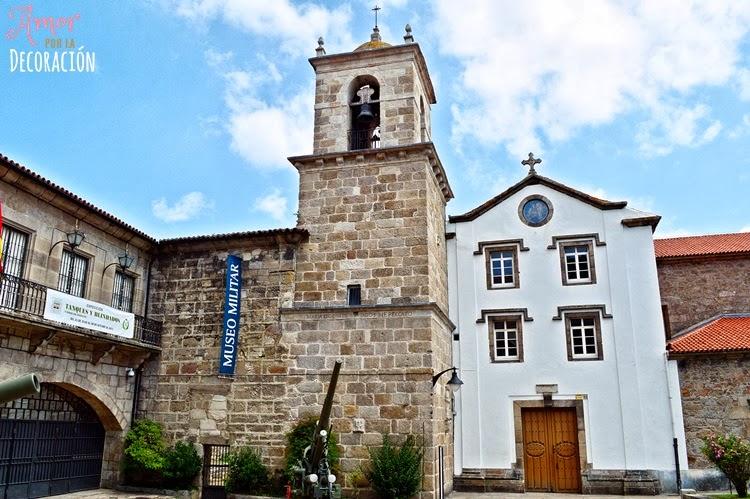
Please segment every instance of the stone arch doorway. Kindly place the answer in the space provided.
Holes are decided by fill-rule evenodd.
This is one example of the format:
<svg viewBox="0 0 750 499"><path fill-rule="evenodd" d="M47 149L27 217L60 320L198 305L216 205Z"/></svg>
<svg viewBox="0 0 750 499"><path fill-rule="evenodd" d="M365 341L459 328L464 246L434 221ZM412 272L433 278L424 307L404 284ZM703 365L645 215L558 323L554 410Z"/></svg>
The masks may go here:
<svg viewBox="0 0 750 499"><path fill-rule="evenodd" d="M42 382L40 393L0 406L0 499L21 499L41 497L98 488L101 480L102 461L105 438L105 428L95 410L82 398L60 385Z"/></svg>

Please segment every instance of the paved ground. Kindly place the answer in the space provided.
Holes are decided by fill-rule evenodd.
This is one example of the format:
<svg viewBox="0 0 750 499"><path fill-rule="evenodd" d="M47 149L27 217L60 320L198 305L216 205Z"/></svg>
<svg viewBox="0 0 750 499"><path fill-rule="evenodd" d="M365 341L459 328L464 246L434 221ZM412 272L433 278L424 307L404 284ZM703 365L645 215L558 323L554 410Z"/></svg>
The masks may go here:
<svg viewBox="0 0 750 499"><path fill-rule="evenodd" d="M527 493L523 494L513 493L477 493L455 492L449 496L449 499L543 499L547 498L554 499L609 499L633 497L638 497L644 499L644 496L599 495L584 495L562 494L538 493ZM104 489L88 491L56 496L56 499L162 499L171 496L142 494ZM656 496L659 497L668 497L666 496Z"/></svg>
<svg viewBox="0 0 750 499"><path fill-rule="evenodd" d="M638 497L644 499L645 496L600 495L582 495L570 494L548 493L532 493L530 492L522 494L516 493L479 493L453 492L448 499L543 499L547 498L556 499L575 499L579 498L586 499L608 499L634 497ZM653 497L668 497L666 496L650 496ZM676 495L671 497L677 497Z"/></svg>
<svg viewBox="0 0 750 499"><path fill-rule="evenodd" d="M171 496L126 492L117 491L108 489L99 489L55 496L56 499L134 499L163 499Z"/></svg>

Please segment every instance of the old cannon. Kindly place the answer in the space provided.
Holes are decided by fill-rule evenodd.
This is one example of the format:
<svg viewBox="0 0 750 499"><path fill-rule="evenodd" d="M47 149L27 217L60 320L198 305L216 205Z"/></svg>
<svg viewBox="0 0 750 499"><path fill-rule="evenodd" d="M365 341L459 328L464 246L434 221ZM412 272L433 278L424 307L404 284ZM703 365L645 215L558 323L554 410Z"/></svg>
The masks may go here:
<svg viewBox="0 0 750 499"><path fill-rule="evenodd" d="M40 389L40 378L35 374L28 374L20 377L0 382L0 404L4 404L10 402L28 395L39 393Z"/></svg>
<svg viewBox="0 0 750 499"><path fill-rule="evenodd" d="M334 493L333 487L337 477L331 472L331 468L328 458L328 441L331 429L330 419L333 402L333 398L342 362L337 360L334 366L331 379L321 413L315 427L311 445L305 448L302 458L296 470L299 478L297 489L305 498L324 499L331 499Z"/></svg>

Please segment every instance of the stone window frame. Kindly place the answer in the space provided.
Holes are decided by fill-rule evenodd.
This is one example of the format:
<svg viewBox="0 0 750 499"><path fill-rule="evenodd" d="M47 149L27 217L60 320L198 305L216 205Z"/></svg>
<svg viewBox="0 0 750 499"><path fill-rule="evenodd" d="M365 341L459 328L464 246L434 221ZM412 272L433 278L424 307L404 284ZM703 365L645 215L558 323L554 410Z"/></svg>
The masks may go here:
<svg viewBox="0 0 750 499"><path fill-rule="evenodd" d="M594 250L594 241L591 239L582 240L576 240L560 241L558 245L559 249L559 253L562 283L563 286L589 285L596 284L597 280L596 273L596 268ZM582 247L586 246L588 257L588 263L589 279L585 280L581 279L572 280L568 277L567 268L567 262L565 253L565 249L571 247ZM577 268L577 272L581 271Z"/></svg>
<svg viewBox="0 0 750 499"><path fill-rule="evenodd" d="M524 361L523 338L523 325L524 319L522 315L518 314L504 314L502 315L491 315L487 316L488 340L490 359L490 363L521 363ZM496 344L495 328L494 326L496 321L514 321L516 324L516 344L517 354L513 357L499 357L495 354L497 349Z"/></svg>
<svg viewBox="0 0 750 499"><path fill-rule="evenodd" d="M565 313L564 315L566 338L566 345L568 361L578 362L579 361L599 361L604 360L603 349L600 312L596 311L582 311L578 312ZM579 354L578 356L573 353L572 334L572 328L571 319L594 319L594 327L596 354L595 356L587 356Z"/></svg>
<svg viewBox="0 0 750 499"><path fill-rule="evenodd" d="M487 289L490 290L515 289L520 287L519 276L518 254L519 248L517 244L499 244L497 245L488 245L484 246L485 265L485 269ZM493 280L491 260L491 253L497 251L508 251L512 252L513 276L513 282L509 284L505 284L497 285L493 284Z"/></svg>

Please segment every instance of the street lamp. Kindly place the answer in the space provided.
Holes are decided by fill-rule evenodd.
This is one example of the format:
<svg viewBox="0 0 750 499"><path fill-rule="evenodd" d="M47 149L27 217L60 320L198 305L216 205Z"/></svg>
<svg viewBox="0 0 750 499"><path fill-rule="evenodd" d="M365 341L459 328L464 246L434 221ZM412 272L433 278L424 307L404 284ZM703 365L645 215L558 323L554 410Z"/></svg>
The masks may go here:
<svg viewBox="0 0 750 499"><path fill-rule="evenodd" d="M456 393L463 383L457 374L457 370L455 367L451 367L440 372L432 377L432 383L434 388L439 378L444 374L452 370L452 374L449 380L446 384L449 389L453 392Z"/></svg>

